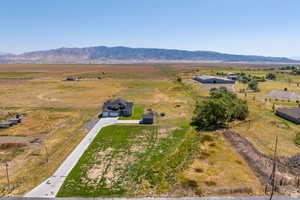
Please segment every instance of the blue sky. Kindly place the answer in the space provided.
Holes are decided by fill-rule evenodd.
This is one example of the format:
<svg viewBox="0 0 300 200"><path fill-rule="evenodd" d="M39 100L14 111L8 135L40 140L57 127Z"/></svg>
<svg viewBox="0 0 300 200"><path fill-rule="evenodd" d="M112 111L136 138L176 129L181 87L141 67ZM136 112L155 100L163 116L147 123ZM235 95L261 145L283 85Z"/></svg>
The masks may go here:
<svg viewBox="0 0 300 200"><path fill-rule="evenodd" d="M0 51L15 53L63 47L79 47L105 45L112 46L171 48L193 50L208 50L239 54L250 54L272 56L284 56L289 57L300 56L300 0L294 0L47 0L2 0L0 6Z"/></svg>

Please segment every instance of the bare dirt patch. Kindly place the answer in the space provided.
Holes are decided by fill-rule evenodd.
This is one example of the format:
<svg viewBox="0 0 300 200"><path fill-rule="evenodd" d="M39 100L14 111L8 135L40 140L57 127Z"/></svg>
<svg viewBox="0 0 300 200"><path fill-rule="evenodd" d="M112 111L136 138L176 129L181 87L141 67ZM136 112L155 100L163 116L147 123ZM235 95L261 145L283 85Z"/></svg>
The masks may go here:
<svg viewBox="0 0 300 200"><path fill-rule="evenodd" d="M263 185L269 185L269 178L271 174L273 165L273 157L262 153L255 148L252 143L247 140L246 138L235 132L227 130L223 134L224 136L236 150L244 159L255 173ZM285 157L281 157L277 159L276 183L277 187L277 191L283 194L300 193L299 186L299 182L300 168L290 167L290 158Z"/></svg>

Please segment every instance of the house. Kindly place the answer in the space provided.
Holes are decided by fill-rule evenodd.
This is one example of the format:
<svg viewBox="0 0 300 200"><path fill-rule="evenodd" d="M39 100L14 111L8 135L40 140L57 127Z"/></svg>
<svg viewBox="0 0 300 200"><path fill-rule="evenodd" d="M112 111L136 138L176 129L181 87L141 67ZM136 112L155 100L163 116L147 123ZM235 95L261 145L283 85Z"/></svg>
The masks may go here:
<svg viewBox="0 0 300 200"><path fill-rule="evenodd" d="M67 81L79 81L79 78L75 77L68 77L64 80Z"/></svg>
<svg viewBox="0 0 300 200"><path fill-rule="evenodd" d="M295 107L293 108L280 108L276 110L276 115L292 122L297 123L295 124L300 124L300 107Z"/></svg>
<svg viewBox="0 0 300 200"><path fill-rule="evenodd" d="M108 101L104 103L103 108L102 117L120 117L122 116L127 117L132 115L133 111L133 105L135 105L131 102L128 102L122 99L117 99L113 101Z"/></svg>
<svg viewBox="0 0 300 200"><path fill-rule="evenodd" d="M281 100L296 101L300 100L299 99L299 97L298 93L291 91L285 90L279 91L281 90L273 90L270 92L265 96L263 97L268 98L269 98Z"/></svg>
<svg viewBox="0 0 300 200"><path fill-rule="evenodd" d="M149 113L142 115L141 125L142 124L153 124L154 122L154 112L149 112Z"/></svg>
<svg viewBox="0 0 300 200"><path fill-rule="evenodd" d="M4 123L0 123L0 128L8 128L12 126L13 124L10 122L6 122Z"/></svg>
<svg viewBox="0 0 300 200"><path fill-rule="evenodd" d="M235 84L235 82L236 81L232 80L226 78L213 76L203 75L198 75L193 78L193 79L197 81L202 83L213 84Z"/></svg>
<svg viewBox="0 0 300 200"><path fill-rule="evenodd" d="M17 123L21 123L21 119L19 118L13 118L15 119L11 119L8 121L14 125L19 124Z"/></svg>
<svg viewBox="0 0 300 200"><path fill-rule="evenodd" d="M227 79L234 80L234 81L239 80L239 76L237 74L231 73L227 73Z"/></svg>

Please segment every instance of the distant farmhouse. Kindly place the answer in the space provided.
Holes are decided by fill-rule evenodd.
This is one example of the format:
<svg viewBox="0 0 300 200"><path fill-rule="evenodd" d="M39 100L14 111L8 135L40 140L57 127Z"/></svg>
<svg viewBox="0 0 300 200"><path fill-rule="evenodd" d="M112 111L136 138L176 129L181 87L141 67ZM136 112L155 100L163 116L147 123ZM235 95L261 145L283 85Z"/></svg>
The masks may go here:
<svg viewBox="0 0 300 200"><path fill-rule="evenodd" d="M278 116L295 123L298 124L300 124L300 107L296 107L292 108L280 108L276 110L276 115L278 115Z"/></svg>
<svg viewBox="0 0 300 200"><path fill-rule="evenodd" d="M235 82L236 81L225 78L213 76L203 75L197 75L197 76L193 78L195 80L202 83L211 84L235 84Z"/></svg>
<svg viewBox="0 0 300 200"><path fill-rule="evenodd" d="M281 100L297 101L299 100L299 96L298 93L292 91L282 90L283 91L276 90L272 90L270 93L263 97L268 98L269 98Z"/></svg>
<svg viewBox="0 0 300 200"><path fill-rule="evenodd" d="M102 117L122 117L120 116L128 117L132 115L133 111L132 112L134 103L130 102L128 102L122 99L118 99L113 101L108 101L104 103L103 108Z"/></svg>
<svg viewBox="0 0 300 200"><path fill-rule="evenodd" d="M21 123L22 119L24 116L25 115L21 115L17 114L15 118L10 119L6 122L0 123L0 129L5 128L9 128L20 123Z"/></svg>
<svg viewBox="0 0 300 200"><path fill-rule="evenodd" d="M239 76L237 74L229 72L228 74L227 72L227 77L228 79L236 81L236 80L240 80Z"/></svg>
<svg viewBox="0 0 300 200"><path fill-rule="evenodd" d="M68 77L64 80L67 81L79 81L79 78L75 77Z"/></svg>

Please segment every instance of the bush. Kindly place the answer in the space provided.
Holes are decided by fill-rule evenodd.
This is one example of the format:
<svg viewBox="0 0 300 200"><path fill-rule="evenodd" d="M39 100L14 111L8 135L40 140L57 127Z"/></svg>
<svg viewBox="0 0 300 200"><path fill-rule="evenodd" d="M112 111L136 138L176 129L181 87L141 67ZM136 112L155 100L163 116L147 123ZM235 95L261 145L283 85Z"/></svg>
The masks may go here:
<svg viewBox="0 0 300 200"><path fill-rule="evenodd" d="M300 145L300 132L298 132L295 137L294 139L294 143L297 145Z"/></svg>
<svg viewBox="0 0 300 200"><path fill-rule="evenodd" d="M269 73L266 75L266 79L272 80L276 80L276 74L274 73Z"/></svg>
<svg viewBox="0 0 300 200"><path fill-rule="evenodd" d="M244 120L248 115L248 106L246 101L240 99L233 93L229 91L225 88L221 88L217 89L215 88L210 91L210 98L201 102L197 104L194 113L193 124L197 126L201 129L206 128L211 128L224 127L229 122L236 120Z"/></svg>
<svg viewBox="0 0 300 200"><path fill-rule="evenodd" d="M256 92L259 92L260 91L258 87L258 82L256 81L252 81L248 83L248 88Z"/></svg>

